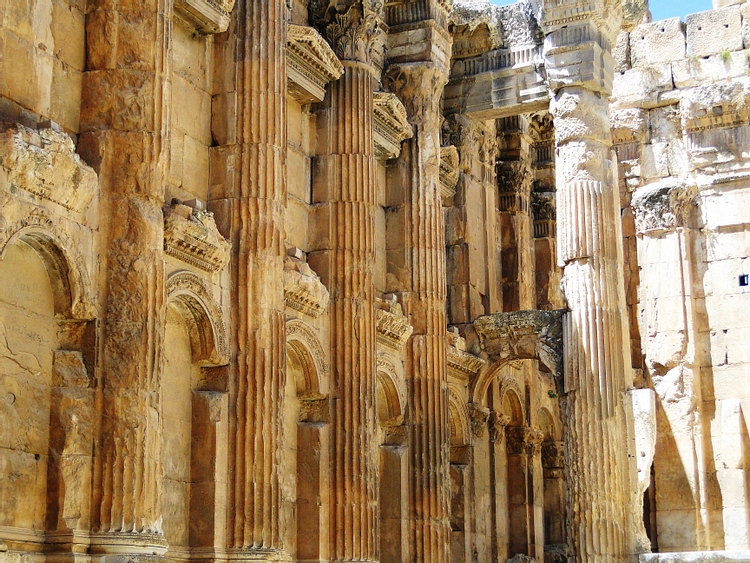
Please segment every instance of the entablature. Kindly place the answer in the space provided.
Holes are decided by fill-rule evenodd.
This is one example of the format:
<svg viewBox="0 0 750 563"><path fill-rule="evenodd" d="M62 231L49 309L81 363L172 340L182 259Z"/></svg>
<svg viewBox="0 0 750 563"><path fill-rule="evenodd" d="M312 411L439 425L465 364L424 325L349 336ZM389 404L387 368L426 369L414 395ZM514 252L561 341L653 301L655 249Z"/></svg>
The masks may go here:
<svg viewBox="0 0 750 563"><path fill-rule="evenodd" d="M413 133L412 127L407 118L406 108L394 93L377 91L374 96L373 135L376 157L381 160L397 158L401 151L401 142L412 137Z"/></svg>
<svg viewBox="0 0 750 563"><path fill-rule="evenodd" d="M312 27L293 24L288 24L287 60L287 71L288 91L291 96L301 103L311 103L324 101L326 92L326 85L330 82L338 79L344 72L344 67L324 38Z"/></svg>

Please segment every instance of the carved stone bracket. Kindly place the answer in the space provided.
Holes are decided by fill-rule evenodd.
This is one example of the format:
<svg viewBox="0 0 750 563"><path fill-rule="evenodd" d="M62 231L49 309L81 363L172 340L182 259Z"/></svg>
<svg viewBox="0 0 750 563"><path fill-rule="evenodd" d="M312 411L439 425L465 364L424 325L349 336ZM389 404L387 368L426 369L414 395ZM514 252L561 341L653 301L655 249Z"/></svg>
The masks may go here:
<svg viewBox="0 0 750 563"><path fill-rule="evenodd" d="M4 129L0 124L0 185L3 189L19 195L26 193L59 205L68 210L80 212L88 207L98 190L98 180L95 171L84 163L76 153L74 143L67 134L49 129L35 131L17 124Z"/></svg>
<svg viewBox="0 0 750 563"><path fill-rule="evenodd" d="M373 137L376 157L381 160L397 158L400 154L402 141L413 136L413 129L407 118L406 110L401 102L395 94L387 92L374 92Z"/></svg>
<svg viewBox="0 0 750 563"><path fill-rule="evenodd" d="M494 361L520 359L538 359L554 374L560 379L562 378L562 318L564 310L549 311L529 310L481 316L474 321L473 327L479 338L481 348Z"/></svg>
<svg viewBox="0 0 750 563"><path fill-rule="evenodd" d="M284 294L286 306L314 318L318 317L326 310L329 300L329 293L317 275L301 257L301 253L297 256L293 248L292 253L285 258L284 269Z"/></svg>
<svg viewBox="0 0 750 563"><path fill-rule="evenodd" d="M459 154L457 148L452 146L445 146L440 148L440 184L441 196L445 198L452 197L455 193L455 189L459 179L460 171L459 167L460 161Z"/></svg>
<svg viewBox="0 0 750 563"><path fill-rule="evenodd" d="M231 245L219 232L215 223L212 212L197 210L180 203L173 203L163 206L164 220L164 249L167 254L184 262L207 272L216 272L222 270L229 262Z"/></svg>
<svg viewBox="0 0 750 563"><path fill-rule="evenodd" d="M338 79L344 72L343 66L323 37L312 27L288 24L287 70L288 93L301 103L311 103L324 101L326 92L326 85L330 82Z"/></svg>
<svg viewBox="0 0 750 563"><path fill-rule="evenodd" d="M496 444L500 442L505 435L505 428L507 427L511 420L510 416L496 411L493 411L490 415L488 423L489 431L489 436L492 443Z"/></svg>
<svg viewBox="0 0 750 563"><path fill-rule="evenodd" d="M328 397L324 396L315 396L313 397L302 397L299 399L300 405L299 422L313 425L322 426L330 423L330 402Z"/></svg>
<svg viewBox="0 0 750 563"><path fill-rule="evenodd" d="M689 225L693 213L696 207L697 188L680 185L672 185L662 186L646 186L635 193L631 204L635 217L636 229L638 233L659 232Z"/></svg>
<svg viewBox="0 0 750 563"><path fill-rule="evenodd" d="M235 0L175 0L174 5L174 12L177 20L183 23L189 29L206 34L211 34L222 33L228 29L231 12L234 6Z"/></svg>
<svg viewBox="0 0 750 563"><path fill-rule="evenodd" d="M509 454L518 455L524 454L529 455L537 455L541 450L541 446L543 438L543 433L538 429L533 427L519 426L509 426L505 428L506 440L506 446Z"/></svg>
<svg viewBox="0 0 750 563"><path fill-rule="evenodd" d="M482 438L484 434L490 415L490 410L475 403L469 403L469 413L473 435L478 438Z"/></svg>
<svg viewBox="0 0 750 563"><path fill-rule="evenodd" d="M394 299L393 301L383 300L378 300L378 304L379 308L376 313L377 342L396 351L401 351L409 338L413 332L413 328L409 322L407 317L403 315L401 307Z"/></svg>

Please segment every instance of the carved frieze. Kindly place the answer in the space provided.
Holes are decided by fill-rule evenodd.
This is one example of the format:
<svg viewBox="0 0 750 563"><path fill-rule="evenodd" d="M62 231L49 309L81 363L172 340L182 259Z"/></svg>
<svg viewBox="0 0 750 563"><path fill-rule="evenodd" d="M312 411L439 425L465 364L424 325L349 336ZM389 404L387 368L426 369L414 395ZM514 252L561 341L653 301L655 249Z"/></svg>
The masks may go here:
<svg viewBox="0 0 750 563"><path fill-rule="evenodd" d="M697 188L680 185L668 185L670 186L645 187L635 193L631 204L635 218L636 229L638 233L669 230L679 227L689 226L691 216L696 207Z"/></svg>
<svg viewBox="0 0 750 563"><path fill-rule="evenodd" d="M344 72L343 66L323 37L313 27L289 24L288 29L287 64L288 93L301 103L308 103L321 102L325 98L326 84L339 78Z"/></svg>
<svg viewBox="0 0 750 563"><path fill-rule="evenodd" d="M455 146L443 146L440 150L440 188L442 197L447 198L452 197L455 193L455 189L459 179L460 171L459 167L460 161L458 151Z"/></svg>
<svg viewBox="0 0 750 563"><path fill-rule="evenodd" d="M409 322L407 317L403 315L400 304L394 300L379 300L376 315L377 342L396 351L401 351L409 338L413 332L413 328Z"/></svg>
<svg viewBox="0 0 750 563"><path fill-rule="evenodd" d="M373 138L374 140L376 157L381 160L386 160L398 157L401 151L401 143L406 139L412 137L413 133L412 127L407 118L406 110L401 102L395 94L387 92L374 92Z"/></svg>
<svg viewBox="0 0 750 563"><path fill-rule="evenodd" d="M206 34L222 33L228 29L231 13L236 0L174 0L174 10L175 18L189 29Z"/></svg>
<svg viewBox="0 0 750 563"><path fill-rule="evenodd" d="M314 318L318 317L327 309L330 294L318 276L301 257L301 255L286 255L284 266L284 294L286 306L294 310Z"/></svg>
<svg viewBox="0 0 750 563"><path fill-rule="evenodd" d="M0 188L18 195L27 194L55 203L68 210L79 212L87 209L98 190L98 180L95 171L84 163L76 152L74 143L67 134L49 129L36 131L17 124L4 129L0 125Z"/></svg>
<svg viewBox="0 0 750 563"><path fill-rule="evenodd" d="M222 270L229 262L231 245L219 232L215 223L212 212L195 209L177 202L163 206L164 220L164 249L167 254L184 262L207 272L216 272Z"/></svg>

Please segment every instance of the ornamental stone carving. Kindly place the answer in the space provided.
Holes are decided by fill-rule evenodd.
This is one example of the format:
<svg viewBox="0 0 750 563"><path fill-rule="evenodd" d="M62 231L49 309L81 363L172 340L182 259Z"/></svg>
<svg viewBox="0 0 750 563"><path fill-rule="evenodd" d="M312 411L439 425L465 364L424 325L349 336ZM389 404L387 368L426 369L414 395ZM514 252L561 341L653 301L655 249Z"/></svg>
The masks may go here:
<svg viewBox="0 0 750 563"><path fill-rule="evenodd" d="M190 29L203 34L215 34L225 32L229 26L231 12L236 0L175 0L174 5L175 19Z"/></svg>
<svg viewBox="0 0 750 563"><path fill-rule="evenodd" d="M560 470L564 469L565 458L564 441L547 441L542 444L542 464L545 470L545 475L547 475L548 470Z"/></svg>
<svg viewBox="0 0 750 563"><path fill-rule="evenodd" d="M508 453L512 455L537 455L540 451L543 438L543 433L538 428L523 426L509 426L505 428L506 440L506 445Z"/></svg>
<svg viewBox="0 0 750 563"><path fill-rule="evenodd" d="M219 232L215 223L212 212L196 209L174 200L171 204L167 204L163 207L164 221L164 251L169 255L204 271L211 273L221 271L229 262L231 245Z"/></svg>
<svg viewBox="0 0 750 563"><path fill-rule="evenodd" d="M556 217L555 192L534 192L532 195L531 207L534 221L534 238L541 238L556 237Z"/></svg>
<svg viewBox="0 0 750 563"><path fill-rule="evenodd" d="M689 226L693 213L696 209L697 188L680 185L658 185L654 186L647 186L635 192L631 204L635 217L636 229L638 233L645 233L653 231L659 232L676 228Z"/></svg>
<svg viewBox="0 0 750 563"><path fill-rule="evenodd" d="M490 415L490 410L475 403L469 403L469 414L471 425L473 435L477 438L482 438L484 435Z"/></svg>
<svg viewBox="0 0 750 563"><path fill-rule="evenodd" d="M301 397L299 401L300 407L299 422L311 425L320 426L327 425L330 421L330 401L328 397L322 396L317 396L313 397Z"/></svg>
<svg viewBox="0 0 750 563"><path fill-rule="evenodd" d="M285 304L289 308L314 318L318 317L327 309L329 301L329 293L318 276L302 258L302 252L295 248L289 250L284 263L284 290Z"/></svg>
<svg viewBox="0 0 750 563"><path fill-rule="evenodd" d="M466 343L464 338L460 337L457 331L453 332L449 330L448 334L450 343L447 349L448 375L464 382L471 381L485 365L485 360L474 355L466 351Z"/></svg>
<svg viewBox="0 0 750 563"><path fill-rule="evenodd" d="M496 411L493 411L490 415L488 423L490 441L495 444L499 443L505 435L505 429L511 421L510 416Z"/></svg>
<svg viewBox="0 0 750 563"><path fill-rule="evenodd" d="M460 161L458 150L454 145L440 147L440 188L442 197L447 198L452 197L455 193L455 189L460 175L460 171L459 167Z"/></svg>
<svg viewBox="0 0 750 563"><path fill-rule="evenodd" d="M383 21L383 0L369 0L342 2L343 8L331 0L311 0L309 8L313 22L325 35L337 56L342 60L359 62L373 66L378 72L382 70L385 54L385 33L387 29Z"/></svg>
<svg viewBox="0 0 750 563"><path fill-rule="evenodd" d="M326 92L326 85L330 82L339 78L344 72L343 66L323 37L312 27L297 25L289 23L288 28L287 61L287 77L289 94L301 103L323 102Z"/></svg>
<svg viewBox="0 0 750 563"><path fill-rule="evenodd" d="M405 108L396 95L392 93L378 91L373 94L374 109L373 120L373 136L376 157L381 160L397 158L401 152L401 142L413 136L412 127L408 120Z"/></svg>
<svg viewBox="0 0 750 563"><path fill-rule="evenodd" d="M98 190L98 180L95 171L83 162L76 152L74 143L67 134L50 129L36 131L20 125L4 126L0 123L0 190L11 192L19 196L26 196L34 201L44 200L57 204L70 211L81 212L87 209Z"/></svg>

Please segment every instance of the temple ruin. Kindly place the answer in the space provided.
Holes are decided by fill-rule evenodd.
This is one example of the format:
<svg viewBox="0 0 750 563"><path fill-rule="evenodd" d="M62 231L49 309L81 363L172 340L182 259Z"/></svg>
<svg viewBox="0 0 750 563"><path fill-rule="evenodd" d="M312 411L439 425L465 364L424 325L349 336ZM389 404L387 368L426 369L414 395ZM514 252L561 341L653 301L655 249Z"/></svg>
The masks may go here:
<svg viewBox="0 0 750 563"><path fill-rule="evenodd" d="M1 0L0 5L0 563L529 563L750 562L750 2L714 0L714 10L653 22L646 0L526 0L501 8L481 0Z"/></svg>

